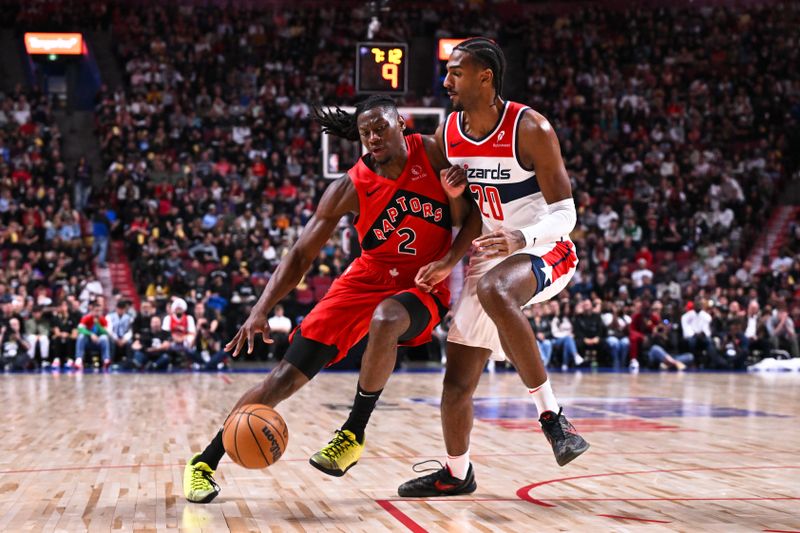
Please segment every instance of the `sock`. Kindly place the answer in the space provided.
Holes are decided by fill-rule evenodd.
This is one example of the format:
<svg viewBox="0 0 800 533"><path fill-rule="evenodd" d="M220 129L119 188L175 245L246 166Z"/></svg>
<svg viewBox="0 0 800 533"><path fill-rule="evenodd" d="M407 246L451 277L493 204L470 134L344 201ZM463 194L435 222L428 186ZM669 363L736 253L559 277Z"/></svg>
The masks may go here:
<svg viewBox="0 0 800 533"><path fill-rule="evenodd" d="M470 464L469 455L469 448L465 453L459 456L453 456L447 455L446 463L452 476L458 479L462 480L466 479Z"/></svg>
<svg viewBox="0 0 800 533"><path fill-rule="evenodd" d="M358 442L363 444L364 440L364 434L366 426L380 396L382 389L375 392L368 392L362 389L359 382L357 388L357 392L354 399L354 403L348 419L342 427L342 430L349 430L355 435Z"/></svg>
<svg viewBox="0 0 800 533"><path fill-rule="evenodd" d="M528 389L535 403L539 415L546 411L551 411L557 414L559 410L559 405L557 400L553 393L549 378L539 386L535 388Z"/></svg>
<svg viewBox="0 0 800 533"><path fill-rule="evenodd" d="M205 462L212 470L216 470L220 461L225 454L225 451L222 439L222 430L221 428L207 447L195 461L195 462Z"/></svg>

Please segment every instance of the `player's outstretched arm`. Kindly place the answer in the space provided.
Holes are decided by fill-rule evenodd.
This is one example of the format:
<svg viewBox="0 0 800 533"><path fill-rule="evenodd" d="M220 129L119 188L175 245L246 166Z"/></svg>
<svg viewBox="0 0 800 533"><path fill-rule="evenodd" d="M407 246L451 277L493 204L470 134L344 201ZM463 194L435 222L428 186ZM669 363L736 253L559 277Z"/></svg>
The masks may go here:
<svg viewBox="0 0 800 533"><path fill-rule="evenodd" d="M569 178L561 155L559 142L552 126L543 115L529 109L523 116L518 130L521 161L525 167L535 169L537 180L548 206L548 212L537 223L518 230L501 229L481 237L474 242L480 252L489 257L498 257L508 255L521 248L533 245L536 241L545 242L554 241L569 234L574 228L576 221L576 212Z"/></svg>
<svg viewBox="0 0 800 533"><path fill-rule="evenodd" d="M356 190L348 176L343 176L332 183L324 193L315 213L306 225L301 235L278 266L251 312L248 318L235 335L225 346L226 351L232 351L235 358L247 343L247 354L252 353L256 333L261 334L263 341L270 344L267 316L274 306L296 287L336 228L341 217L349 212L358 213L358 199Z"/></svg>

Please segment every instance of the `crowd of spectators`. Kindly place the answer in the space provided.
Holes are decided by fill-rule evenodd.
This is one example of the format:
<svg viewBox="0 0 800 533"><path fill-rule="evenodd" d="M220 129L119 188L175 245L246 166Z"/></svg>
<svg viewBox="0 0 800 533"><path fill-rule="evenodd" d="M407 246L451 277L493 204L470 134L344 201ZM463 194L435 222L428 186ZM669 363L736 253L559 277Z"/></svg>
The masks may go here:
<svg viewBox="0 0 800 533"><path fill-rule="evenodd" d="M91 248L87 239L90 232L87 219L76 207L75 199L80 195L75 180L81 168L67 169L61 153L62 135L53 117L53 109L49 98L35 91L27 92L18 87L12 94L0 94L0 349L4 365L16 368L31 366L27 354L37 346L46 358L52 352L57 358L64 348L64 328L58 326L57 309L63 304L77 310L87 310L90 301L104 292L93 274ZM41 315L52 310L54 320L45 322Z"/></svg>
<svg viewBox="0 0 800 533"><path fill-rule="evenodd" d="M118 59L126 74L126 87L112 91L104 88L98 97L97 124L107 168L103 197L108 199L124 223L123 231L139 291L161 304L172 295L185 296L190 303L203 301L230 317L231 334L283 256L302 231L327 183L320 177L320 130L310 118L310 103L336 98L345 104L354 94L348 61L356 33L344 26L344 17L330 10L283 15L265 11L202 9L174 6L150 10L118 9L113 20ZM308 276L286 304L289 316L304 315L350 261L347 221L343 220L341 230L321 253Z"/></svg>
<svg viewBox="0 0 800 533"><path fill-rule="evenodd" d="M772 338L772 344L798 356L795 325L800 317L800 262L796 225L790 229L794 240L773 259L746 260L778 202L776 195L798 169L796 138L800 117L800 79L793 65L800 58L792 30L800 20L798 5L789 3L747 8L640 9L624 13L592 7L567 14L537 15L535 32L529 32L528 85L531 106L543 112L555 124L577 201L579 223L573 235L582 262L569 291L574 306L578 355L589 349L579 339L598 338L599 320L588 330L582 315L601 312L606 328L618 316L629 323L629 356L634 367L641 354L679 369L686 361L666 359L666 355L703 350L707 357L694 362L702 366L725 367L739 359L717 359L717 354L749 349L750 340ZM702 314L703 327L680 317L683 311ZM607 347L613 354L619 347L613 339ZM748 309L761 315L748 321Z"/></svg>
<svg viewBox="0 0 800 533"><path fill-rule="evenodd" d="M97 364L160 368L179 361L211 368L221 363L220 340L231 337L282 257L301 233L328 181L320 178L320 130L310 117L311 104L349 104L355 100L352 57L355 42L363 39L369 15L364 9L251 9L169 5L143 10L130 3L105 7L97 1L91 10L113 29L116 56L125 75L124 87L101 87L96 106L97 133L104 157L100 186L91 187L91 169L83 162L67 173L58 152L59 135L45 97L18 93L3 100L0 123L6 115L0 146L5 163L0 196L4 261L0 297L17 303L3 308L3 317L21 316L25 335L51 336L51 347L71 345L62 338L68 329L73 346L59 359L73 358L79 345L98 355ZM384 14L385 39L475 34L520 41L525 52L525 102L547 116L557 129L579 212L574 239L581 259L575 279L557 301L528 310L546 361L564 367L588 365L741 368L750 356L783 350L797 357L796 323L800 322L800 229L795 225L777 259L745 261L776 204L776 195L798 166L790 134L800 124L800 77L796 71L798 7L790 3L744 8L646 8L624 13L592 6L557 14L541 13L507 23L488 10L462 10L445 3ZM125 345L98 317L111 322L116 309L90 310L90 253L104 266L109 239L124 239L143 305L137 314L126 307L132 323ZM349 222L345 221L275 319L284 335L318 300L357 252ZM74 319L96 312L102 333L27 323L37 312L53 310L50 325L63 305ZM177 301L198 321L191 342L171 342L167 322ZM44 214L40 226L25 224L21 213L31 211L30 197ZM430 94L409 94L403 104L445 105ZM158 358L132 345L166 344ZM17 120L17 106L33 110L25 125ZM203 341L200 321L214 325L214 335ZM20 189L20 169L33 175ZM65 240L71 220L78 233ZM17 244L39 238L32 248Z"/></svg>

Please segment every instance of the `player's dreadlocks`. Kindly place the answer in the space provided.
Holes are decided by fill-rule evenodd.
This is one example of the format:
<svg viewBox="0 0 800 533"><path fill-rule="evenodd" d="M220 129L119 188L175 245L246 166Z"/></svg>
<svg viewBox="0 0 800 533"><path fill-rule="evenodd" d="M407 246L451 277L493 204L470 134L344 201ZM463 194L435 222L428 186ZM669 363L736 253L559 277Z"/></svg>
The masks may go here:
<svg viewBox="0 0 800 533"><path fill-rule="evenodd" d="M461 42L453 49L468 53L481 63L485 68L489 68L493 73L493 83L497 97L502 97L503 79L506 67L506 60L502 50L495 41L484 37L474 37Z"/></svg>
<svg viewBox="0 0 800 533"><path fill-rule="evenodd" d="M357 125L357 119L360 114L371 109L378 107L387 107L396 110L396 103L391 97L380 95L372 95L357 104L355 113L351 114L344 111L337 106L328 112L320 107L314 107L313 111L315 120L322 126L322 130L326 133L352 141L360 141L360 136Z"/></svg>

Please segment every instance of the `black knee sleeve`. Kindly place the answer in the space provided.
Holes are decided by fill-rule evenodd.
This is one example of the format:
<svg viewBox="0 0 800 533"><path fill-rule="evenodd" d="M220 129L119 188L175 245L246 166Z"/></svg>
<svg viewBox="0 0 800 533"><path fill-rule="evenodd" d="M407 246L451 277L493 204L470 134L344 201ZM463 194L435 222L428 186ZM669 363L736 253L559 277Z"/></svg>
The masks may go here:
<svg viewBox="0 0 800 533"><path fill-rule="evenodd" d="M399 302L408 312L410 319L410 324L406 331L398 338L398 342L405 342L413 339L421 334L427 327L431 319L431 313L415 294L405 292L389 297Z"/></svg>
<svg viewBox="0 0 800 533"><path fill-rule="evenodd" d="M310 379L320 372L339 352L338 348L332 345L328 345L302 337L302 326L296 333L284 357L285 360L294 366Z"/></svg>

